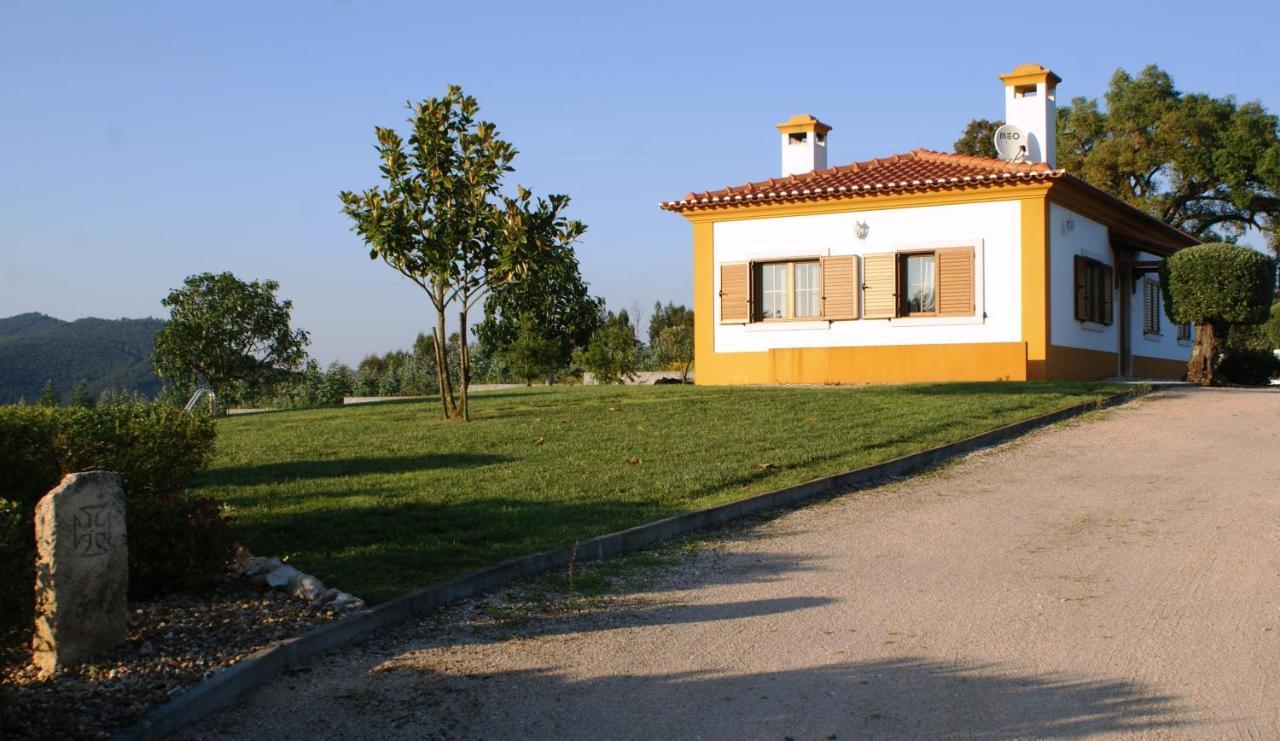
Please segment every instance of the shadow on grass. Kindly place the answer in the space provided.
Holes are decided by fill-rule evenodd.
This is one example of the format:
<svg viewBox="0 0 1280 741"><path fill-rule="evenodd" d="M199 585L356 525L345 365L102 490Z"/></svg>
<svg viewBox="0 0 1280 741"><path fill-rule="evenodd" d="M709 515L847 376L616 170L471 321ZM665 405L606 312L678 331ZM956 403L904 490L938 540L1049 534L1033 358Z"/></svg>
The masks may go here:
<svg viewBox="0 0 1280 741"><path fill-rule="evenodd" d="M395 456L363 457L292 461L211 470L199 476L196 485L224 485L245 486L276 483L293 480L330 478L374 474L401 474L418 470L472 468L509 462L513 460L510 456L480 453L448 453Z"/></svg>
<svg viewBox="0 0 1280 741"><path fill-rule="evenodd" d="M475 709L455 732L464 737L502 736L510 716L502 710L511 697L521 698L522 737L590 738L721 738L976 737L980 738L1083 737L1104 734L1151 734L1192 725L1178 699L1137 682L1054 673L1027 673L996 664L902 656L878 660L846 661L817 667L748 673L705 670L658 674L625 674L579 679L547 669L476 673L418 670L412 661L392 660L393 672L379 674L376 693L385 700L425 688L424 681L462 707ZM439 707L409 704L409 717L399 718L427 737L440 718ZM368 675L350 679L354 686L368 687Z"/></svg>

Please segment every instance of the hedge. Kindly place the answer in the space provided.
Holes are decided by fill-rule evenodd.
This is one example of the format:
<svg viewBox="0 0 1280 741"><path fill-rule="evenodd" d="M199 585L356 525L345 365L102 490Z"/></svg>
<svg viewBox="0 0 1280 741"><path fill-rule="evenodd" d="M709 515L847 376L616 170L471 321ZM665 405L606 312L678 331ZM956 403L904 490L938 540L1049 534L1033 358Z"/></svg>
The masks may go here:
<svg viewBox="0 0 1280 741"><path fill-rule="evenodd" d="M212 502L182 494L191 476L208 462L213 452L215 432L211 419L163 404L117 401L93 409L28 406L0 406L0 585L0 624L6 631L29 622L33 601L34 505L68 473L89 470L113 470L122 476L127 497L130 525L130 594L136 596L197 588L218 575L230 554L230 542L224 522Z"/></svg>

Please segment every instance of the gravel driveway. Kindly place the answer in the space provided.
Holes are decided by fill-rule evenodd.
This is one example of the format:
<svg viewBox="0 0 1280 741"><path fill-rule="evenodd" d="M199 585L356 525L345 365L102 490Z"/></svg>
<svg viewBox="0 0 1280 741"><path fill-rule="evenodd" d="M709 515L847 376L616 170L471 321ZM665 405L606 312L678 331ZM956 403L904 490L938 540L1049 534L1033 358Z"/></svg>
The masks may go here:
<svg viewBox="0 0 1280 741"><path fill-rule="evenodd" d="M574 610L497 614L507 595L469 604L330 655L308 670L281 679L193 731L200 736L286 737L819 739L898 736L1032 737L1097 735L1235 738L1280 738L1280 392L1179 389L972 456L934 474L835 499L721 533L655 575L645 586L578 604Z"/></svg>

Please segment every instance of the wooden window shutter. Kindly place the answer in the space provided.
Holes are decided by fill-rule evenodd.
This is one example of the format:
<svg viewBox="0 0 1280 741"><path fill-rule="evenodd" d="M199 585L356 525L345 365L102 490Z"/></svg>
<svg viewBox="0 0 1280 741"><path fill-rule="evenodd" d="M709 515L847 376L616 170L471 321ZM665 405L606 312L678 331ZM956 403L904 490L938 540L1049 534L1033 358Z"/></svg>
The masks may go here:
<svg viewBox="0 0 1280 741"><path fill-rule="evenodd" d="M821 259L822 318L828 320L849 320L856 319L858 315L857 295L859 282L857 256L829 256Z"/></svg>
<svg viewBox="0 0 1280 741"><path fill-rule="evenodd" d="M1090 321L1090 282L1089 260L1081 255L1075 255L1074 261L1075 311L1075 319L1079 321Z"/></svg>
<svg viewBox="0 0 1280 741"><path fill-rule="evenodd" d="M725 263L720 266L720 321L724 324L746 324L750 318L750 263Z"/></svg>
<svg viewBox="0 0 1280 741"><path fill-rule="evenodd" d="M947 248L937 250L938 287L937 310L939 316L973 316L975 312L975 285L974 250L971 246L961 248Z"/></svg>
<svg viewBox="0 0 1280 741"><path fill-rule="evenodd" d="M1114 294L1113 296L1114 272L1110 266L1101 265L1101 286L1100 295L1098 299L1101 305L1101 323L1110 326L1113 322L1113 312Z"/></svg>
<svg viewBox="0 0 1280 741"><path fill-rule="evenodd" d="M866 254L862 258L862 270L863 318L891 318L897 315L897 255L893 253Z"/></svg>

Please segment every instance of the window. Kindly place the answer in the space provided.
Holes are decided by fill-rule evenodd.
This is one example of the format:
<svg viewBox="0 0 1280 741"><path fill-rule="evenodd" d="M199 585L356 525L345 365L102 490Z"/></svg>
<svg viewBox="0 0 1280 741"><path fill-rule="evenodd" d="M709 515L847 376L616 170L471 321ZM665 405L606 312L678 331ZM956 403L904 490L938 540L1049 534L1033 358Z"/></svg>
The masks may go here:
<svg viewBox="0 0 1280 741"><path fill-rule="evenodd" d="M758 304L757 320L821 318L821 268L819 260L805 261L762 263L757 266Z"/></svg>
<svg viewBox="0 0 1280 741"><path fill-rule="evenodd" d="M931 253L901 255L899 273L903 281L901 296L903 297L900 315L904 316L923 315L933 315L937 313L937 282L936 255Z"/></svg>
<svg viewBox="0 0 1280 741"><path fill-rule="evenodd" d="M1075 317L1078 321L1109 325L1113 322L1112 310L1114 273L1111 267L1091 258L1078 255L1074 259L1075 275Z"/></svg>
<svg viewBox="0 0 1280 741"><path fill-rule="evenodd" d="M1145 335L1154 336L1160 336L1160 287L1158 282L1147 278L1144 282L1143 330Z"/></svg>
<svg viewBox="0 0 1280 741"><path fill-rule="evenodd" d="M1192 326L1190 322L1185 322L1177 324L1177 341L1182 342L1190 342L1192 339Z"/></svg>
<svg viewBox="0 0 1280 741"><path fill-rule="evenodd" d="M760 285L761 302L760 319L783 318L787 315L786 283L789 264L784 263L762 265Z"/></svg>

